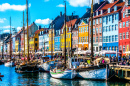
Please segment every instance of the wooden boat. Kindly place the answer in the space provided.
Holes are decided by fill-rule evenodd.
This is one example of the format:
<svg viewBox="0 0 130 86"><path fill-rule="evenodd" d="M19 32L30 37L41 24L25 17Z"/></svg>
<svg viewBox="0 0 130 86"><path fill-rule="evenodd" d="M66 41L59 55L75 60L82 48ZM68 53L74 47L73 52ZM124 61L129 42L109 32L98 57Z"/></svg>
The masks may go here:
<svg viewBox="0 0 130 86"><path fill-rule="evenodd" d="M40 71L49 72L50 72L50 67L53 68L54 67L54 63L55 61L54 60L50 60L49 57L45 56L44 57L43 55L42 60L40 65L38 65ZM43 63L43 61L44 61L44 62Z"/></svg>
<svg viewBox="0 0 130 86"><path fill-rule="evenodd" d="M99 58L94 61L95 62L94 65L91 65L90 62L90 58L70 58L69 61L71 68L75 68L75 70L77 73L76 77L86 79L102 80L107 80L109 76L109 72L108 65L104 64L99 64L99 61L103 59L107 59L105 60L108 64L110 61L110 60L106 58L100 58L102 59Z"/></svg>
<svg viewBox="0 0 130 86"><path fill-rule="evenodd" d="M55 69L52 71L50 71L50 73L53 78L64 79L71 79L75 78L76 74L75 70L71 69L62 70L60 69Z"/></svg>
<svg viewBox="0 0 130 86"><path fill-rule="evenodd" d="M14 62L12 61L8 61L10 62L6 62L4 65L7 67L11 67L15 66Z"/></svg>

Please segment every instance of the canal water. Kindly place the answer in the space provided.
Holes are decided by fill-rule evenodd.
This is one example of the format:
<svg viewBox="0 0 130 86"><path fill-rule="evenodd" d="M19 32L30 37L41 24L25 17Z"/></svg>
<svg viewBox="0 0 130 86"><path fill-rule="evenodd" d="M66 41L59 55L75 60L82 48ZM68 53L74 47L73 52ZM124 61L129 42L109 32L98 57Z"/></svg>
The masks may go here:
<svg viewBox="0 0 130 86"><path fill-rule="evenodd" d="M42 73L44 72L36 73L32 73L20 74L15 72L15 67L5 67L4 65L0 65L0 73L5 76L2 79L2 81L0 81L0 86L130 86L130 83L128 82L108 81L109 82L103 81L97 81L87 80L79 79L71 80L67 80L55 79L51 77L49 73Z"/></svg>

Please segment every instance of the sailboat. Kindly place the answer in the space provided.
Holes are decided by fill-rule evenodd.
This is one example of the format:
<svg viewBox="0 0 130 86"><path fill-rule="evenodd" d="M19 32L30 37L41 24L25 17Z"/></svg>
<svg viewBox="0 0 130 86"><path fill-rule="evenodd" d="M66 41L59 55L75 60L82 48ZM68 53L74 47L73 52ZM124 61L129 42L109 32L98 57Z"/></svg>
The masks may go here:
<svg viewBox="0 0 130 86"><path fill-rule="evenodd" d="M65 27L64 29L65 33L65 47L64 45L65 49L64 62L64 63L63 65L61 61L61 65L56 65L58 66L53 69L49 71L51 72L50 73L53 78L64 79L73 79L76 75L76 74L75 70L71 69L66 67L66 1L65 4L65 23L64 21L65 25L64 23Z"/></svg>
<svg viewBox="0 0 130 86"><path fill-rule="evenodd" d="M27 16L27 41L28 51L27 62L25 62L25 36L24 37L24 62L19 65L16 65L15 71L19 73L29 73L32 72L30 73L37 72L39 71L39 69L37 65L39 63L35 62L36 61L31 62L29 56L29 35L28 22L28 0L26 0ZM23 27L24 35L25 35L25 33L24 24L23 22ZM23 12L23 21L24 23L24 14Z"/></svg>
<svg viewBox="0 0 130 86"><path fill-rule="evenodd" d="M12 56L11 47L11 16L10 18L10 61L5 63L4 65L7 67L11 67L16 65L15 64L12 60L11 62L11 54Z"/></svg>
<svg viewBox="0 0 130 86"><path fill-rule="evenodd" d="M108 80L109 75L109 71L108 66L107 64L102 64L98 65L100 64L92 65L93 64L89 65L84 66L86 65L82 66L84 67L79 67L75 69L77 73L76 77L86 79L102 80ZM93 58L93 0L92 0L91 11L91 23L92 21L91 26L91 57L90 60L92 64L94 62L92 58Z"/></svg>

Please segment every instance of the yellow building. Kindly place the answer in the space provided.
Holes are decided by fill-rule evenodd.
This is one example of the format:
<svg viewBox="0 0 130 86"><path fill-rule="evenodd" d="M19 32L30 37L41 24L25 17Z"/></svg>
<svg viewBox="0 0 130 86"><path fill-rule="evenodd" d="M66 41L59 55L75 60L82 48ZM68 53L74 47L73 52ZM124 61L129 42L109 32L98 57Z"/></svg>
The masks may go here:
<svg viewBox="0 0 130 86"><path fill-rule="evenodd" d="M81 20L81 22L78 26L78 33L79 31L78 37L79 41L78 46L79 49L83 50L87 50L88 48L88 25L85 21Z"/></svg>
<svg viewBox="0 0 130 86"><path fill-rule="evenodd" d="M71 48L71 24L73 29L75 25L75 24L77 20L78 19L73 19L75 20L72 20L68 22L66 22L66 48L69 55L69 52ZM62 51L64 51L65 43L65 30L64 32L65 27L64 24L61 30L61 41L60 39L61 43L61 47Z"/></svg>
<svg viewBox="0 0 130 86"><path fill-rule="evenodd" d="M30 37L29 42L30 52L32 53L37 52L37 51L39 48L39 35L41 31L41 34L43 30L44 31L43 27L42 29L36 31L34 35L35 36Z"/></svg>
<svg viewBox="0 0 130 86"><path fill-rule="evenodd" d="M49 32L49 51L52 51L52 46L53 48L53 52L54 50L54 35L55 37L54 29L50 29ZM53 41L53 42L52 43L52 41Z"/></svg>

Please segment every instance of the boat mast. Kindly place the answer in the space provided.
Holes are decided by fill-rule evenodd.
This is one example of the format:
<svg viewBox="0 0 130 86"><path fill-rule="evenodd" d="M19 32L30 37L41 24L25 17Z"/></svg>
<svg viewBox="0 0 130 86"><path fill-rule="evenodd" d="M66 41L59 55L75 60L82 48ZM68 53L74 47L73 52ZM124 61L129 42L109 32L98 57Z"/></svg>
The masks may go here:
<svg viewBox="0 0 130 86"><path fill-rule="evenodd" d="M72 56L72 23L73 15L73 11L72 13L71 24L71 58Z"/></svg>
<svg viewBox="0 0 130 86"><path fill-rule="evenodd" d="M23 27L24 39L24 61L25 59L25 33L24 22L24 10L23 12Z"/></svg>
<svg viewBox="0 0 130 86"><path fill-rule="evenodd" d="M53 57L53 24L51 25L51 55ZM53 23L53 22L52 22Z"/></svg>
<svg viewBox="0 0 130 86"><path fill-rule="evenodd" d="M27 61L31 60L29 58L29 35L28 22L28 0L26 0L26 8L27 20L27 42L28 52Z"/></svg>
<svg viewBox="0 0 130 86"><path fill-rule="evenodd" d="M11 53L12 55L11 50L11 16L10 19L10 61L11 59Z"/></svg>
<svg viewBox="0 0 130 86"><path fill-rule="evenodd" d="M64 21L65 25L64 23L65 26L65 30L64 28L65 34L65 44L64 57L65 67L66 69L66 1L64 1L65 3L65 15L64 19L65 17Z"/></svg>
<svg viewBox="0 0 130 86"><path fill-rule="evenodd" d="M93 54L93 0L92 0L91 9L91 60L92 62Z"/></svg>

